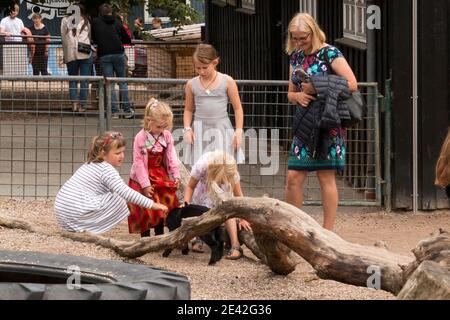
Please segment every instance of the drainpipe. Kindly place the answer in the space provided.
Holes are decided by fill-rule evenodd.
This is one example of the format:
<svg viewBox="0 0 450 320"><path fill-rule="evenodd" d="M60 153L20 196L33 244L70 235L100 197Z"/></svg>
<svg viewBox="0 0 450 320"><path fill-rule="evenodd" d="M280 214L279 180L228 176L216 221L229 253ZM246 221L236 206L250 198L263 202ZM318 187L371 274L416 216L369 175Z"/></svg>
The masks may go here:
<svg viewBox="0 0 450 320"><path fill-rule="evenodd" d="M412 3L412 48L413 66L412 64L413 75L412 79L413 83L412 93L413 113L413 158L413 213L416 214L418 209L418 24L418 0L413 0Z"/></svg>
<svg viewBox="0 0 450 320"><path fill-rule="evenodd" d="M375 29L370 29L366 27L366 58L367 82L376 82L376 38ZM366 169L366 176L367 176L365 184L366 191L365 192L366 199L372 199L376 197L376 191L377 184L380 180L381 177L377 177L375 168L376 164L376 154L375 156L376 149L374 145L373 148L366 157L366 164L369 169ZM373 87L367 87L367 104L370 106L375 106L377 97L376 94L377 90ZM374 131L375 125L372 120L367 122L368 135L367 140L370 141L376 141L376 139ZM368 116L373 119L378 119L374 114ZM373 4L373 1L368 1L367 4L368 7ZM375 112L375 108L370 108L369 112Z"/></svg>

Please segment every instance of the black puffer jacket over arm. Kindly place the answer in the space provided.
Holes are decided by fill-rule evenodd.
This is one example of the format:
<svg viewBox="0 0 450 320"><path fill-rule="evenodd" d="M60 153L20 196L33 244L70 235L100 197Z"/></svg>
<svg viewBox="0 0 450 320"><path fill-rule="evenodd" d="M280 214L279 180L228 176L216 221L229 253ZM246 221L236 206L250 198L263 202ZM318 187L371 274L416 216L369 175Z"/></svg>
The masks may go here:
<svg viewBox="0 0 450 320"><path fill-rule="evenodd" d="M316 96L317 100L312 101L307 108L298 107L295 115L293 127L294 129L294 135L307 145L308 149L314 154L318 144L321 129L328 129L340 127L342 120L349 120L350 116L345 101L350 97L351 93L348 87L348 83L346 79L340 76L334 75L327 75L325 76L311 76L311 82L316 91Z"/></svg>

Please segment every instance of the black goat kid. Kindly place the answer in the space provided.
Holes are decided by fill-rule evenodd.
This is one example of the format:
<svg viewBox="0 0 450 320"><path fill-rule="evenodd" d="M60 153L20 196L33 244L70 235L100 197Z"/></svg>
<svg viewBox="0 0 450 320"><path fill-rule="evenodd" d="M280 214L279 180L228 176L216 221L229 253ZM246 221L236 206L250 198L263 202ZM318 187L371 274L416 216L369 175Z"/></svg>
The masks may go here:
<svg viewBox="0 0 450 320"><path fill-rule="evenodd" d="M223 227L218 227L203 235L199 238L210 247L211 251L211 256L208 264L213 265L223 257L224 243L225 239L225 231ZM211 209L203 206L190 204L184 207L173 209L168 215L166 219L166 224L169 230L170 231L174 230L181 226L181 222L183 218L199 216ZM171 253L173 249L166 249L163 253L163 257L168 257ZM182 254L187 255L189 250L187 246L182 249Z"/></svg>

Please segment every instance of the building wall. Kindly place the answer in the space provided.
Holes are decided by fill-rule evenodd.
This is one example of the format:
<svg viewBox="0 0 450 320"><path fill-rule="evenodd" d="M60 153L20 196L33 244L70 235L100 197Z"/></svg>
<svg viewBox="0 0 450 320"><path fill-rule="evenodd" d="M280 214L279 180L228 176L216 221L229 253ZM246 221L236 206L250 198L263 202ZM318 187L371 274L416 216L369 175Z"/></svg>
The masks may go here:
<svg viewBox="0 0 450 320"><path fill-rule="evenodd" d="M343 52L357 77L358 81L375 81L379 83L379 91L383 94L387 94L384 89L385 79L392 79L392 147L391 154L381 154L383 160L388 156L392 164L393 207L397 209L412 209L412 134L413 130L412 107L412 10L410 0L372 0L368 3L378 5L381 9L381 29L373 32L374 37L369 46L359 45L343 40L342 0L318 0L318 22L327 34L328 42L335 45ZM449 208L449 203L441 189L434 186L434 170L440 148L450 123L450 18L450 3L446 0L435 0L431 1L419 0L419 117L418 121L419 147L419 205L421 209ZM221 69L239 79L288 79L288 57L282 53L288 22L298 10L298 1L256 1L256 14L252 16L236 13L232 7L220 7L207 3L206 15L208 40L218 48L222 56ZM382 136L382 145L389 137ZM373 57L372 63L368 62L368 55ZM380 125L384 134L384 121ZM382 120L385 114L380 114Z"/></svg>
<svg viewBox="0 0 450 320"><path fill-rule="evenodd" d="M256 14L250 15L236 11L234 6L220 7L211 3L211 1L206 1L206 24L207 40L219 50L222 59L220 67L222 71L228 73L237 79L272 79L276 80L288 78L288 64L289 58L284 52L284 48L287 24L294 13L298 11L298 1L275 1L255 0Z"/></svg>
<svg viewBox="0 0 450 320"><path fill-rule="evenodd" d="M256 8L257 14L252 15L236 12L233 6L220 7L207 1L206 35L207 41L213 45L219 52L221 59L219 69L237 79L268 79L272 78L272 73L271 26L272 28L270 11L271 1L256 0Z"/></svg>

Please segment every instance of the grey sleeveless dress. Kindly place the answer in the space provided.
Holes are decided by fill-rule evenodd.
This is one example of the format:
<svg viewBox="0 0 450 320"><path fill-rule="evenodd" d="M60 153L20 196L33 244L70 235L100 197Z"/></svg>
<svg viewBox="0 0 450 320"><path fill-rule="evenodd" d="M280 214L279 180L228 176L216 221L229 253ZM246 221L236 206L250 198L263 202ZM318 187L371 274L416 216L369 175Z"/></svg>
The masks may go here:
<svg viewBox="0 0 450 320"><path fill-rule="evenodd" d="M235 157L237 163L244 163L245 157L242 149L235 151L232 145L232 139L234 132L233 127L227 113L228 98L227 91L227 81L229 77L223 73L218 73L220 83L218 87L214 89L209 89L208 92L202 88L199 77L195 77L192 82L192 90L194 98L194 104L195 108L192 126L195 138L193 145L186 146L185 163L193 165L206 152L217 150L222 150Z"/></svg>

